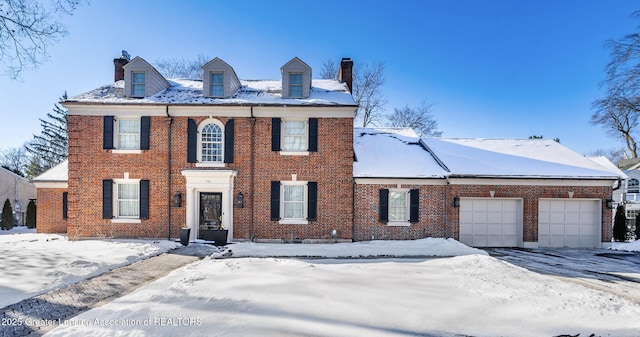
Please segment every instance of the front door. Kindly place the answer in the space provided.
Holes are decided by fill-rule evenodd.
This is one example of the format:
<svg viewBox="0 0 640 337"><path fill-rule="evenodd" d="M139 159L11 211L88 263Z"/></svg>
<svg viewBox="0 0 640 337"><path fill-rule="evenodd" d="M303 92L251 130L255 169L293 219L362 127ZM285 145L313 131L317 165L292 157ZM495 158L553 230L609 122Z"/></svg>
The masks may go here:
<svg viewBox="0 0 640 337"><path fill-rule="evenodd" d="M204 237L204 236L208 230L223 229L222 218L222 193L218 192L200 192L200 203L199 232L198 239L209 239Z"/></svg>

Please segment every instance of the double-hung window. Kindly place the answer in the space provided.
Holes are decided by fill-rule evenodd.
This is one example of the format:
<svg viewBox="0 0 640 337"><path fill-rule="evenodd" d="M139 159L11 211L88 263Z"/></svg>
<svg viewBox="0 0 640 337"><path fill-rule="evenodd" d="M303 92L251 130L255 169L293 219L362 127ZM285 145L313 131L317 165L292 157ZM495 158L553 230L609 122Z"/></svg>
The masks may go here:
<svg viewBox="0 0 640 337"><path fill-rule="evenodd" d="M282 184L282 190L283 194L282 203L282 219L287 220L302 220L306 219L306 182L304 183L292 183Z"/></svg>
<svg viewBox="0 0 640 337"><path fill-rule="evenodd" d="M140 219L149 219L149 180L129 179L127 172L124 179L113 179L103 180L103 219L110 219L115 222L140 222Z"/></svg>
<svg viewBox="0 0 640 337"><path fill-rule="evenodd" d="M224 77L222 72L213 72L210 76L210 96L215 97L223 97L224 95L224 83L223 81Z"/></svg>
<svg viewBox="0 0 640 337"><path fill-rule="evenodd" d="M406 222L408 219L408 190L402 190L398 191L390 190L389 195L389 222Z"/></svg>
<svg viewBox="0 0 640 337"><path fill-rule="evenodd" d="M118 119L116 128L117 137L116 138L118 143L114 146L118 149L127 150L140 150L140 119Z"/></svg>
<svg viewBox="0 0 640 337"><path fill-rule="evenodd" d="M308 136L307 127L307 121L283 121L282 134L282 151L307 151L307 134Z"/></svg>
<svg viewBox="0 0 640 337"><path fill-rule="evenodd" d="M407 189L398 187L393 189L381 189L379 197L379 213L380 221L391 226L409 226L410 224L419 222L419 215L420 211L419 200L419 189Z"/></svg>
<svg viewBox="0 0 640 337"><path fill-rule="evenodd" d="M303 92L302 87L303 89L302 80L302 73L289 73L289 97L301 97L303 96Z"/></svg>
<svg viewBox="0 0 640 337"><path fill-rule="evenodd" d="M115 214L116 218L123 218L135 219L139 218L140 210L140 191L139 182L126 182L116 183L116 200L114 205L116 210Z"/></svg>
<svg viewBox="0 0 640 337"><path fill-rule="evenodd" d="M145 95L145 72L132 72L132 96L137 97L144 97Z"/></svg>

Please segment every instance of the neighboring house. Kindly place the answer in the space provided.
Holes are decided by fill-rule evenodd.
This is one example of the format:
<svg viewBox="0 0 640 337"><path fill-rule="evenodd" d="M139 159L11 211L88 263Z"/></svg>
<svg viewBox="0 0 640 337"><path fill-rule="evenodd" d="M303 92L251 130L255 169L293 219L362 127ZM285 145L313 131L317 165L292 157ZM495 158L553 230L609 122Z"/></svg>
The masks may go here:
<svg viewBox="0 0 640 337"><path fill-rule="evenodd" d="M65 177L59 172L46 173L38 178L45 201L39 202L38 228L65 229L70 237L107 237L176 238L180 227L191 227L191 239L202 239L204 231L221 226L229 230L228 240L303 242L344 240L454 238L472 246L529 247L601 247L611 243L612 212L607 208L620 174L607 165L582 156L551 140L421 139L410 129L386 129L352 128L356 105L350 93L352 60L342 59L338 80L313 80L311 68L297 57L281 66L282 79L269 81L239 80L231 66L217 57L204 65L202 80L166 80L141 57L115 59L115 83L63 101L69 112L68 188L57 179ZM56 217L50 228L40 224Z"/></svg>
<svg viewBox="0 0 640 337"><path fill-rule="evenodd" d="M622 159L616 164L618 168L624 172L626 176L624 180L621 184L621 188L614 192L614 200L619 204L624 206L627 219L635 223L635 219L640 213L640 158Z"/></svg>
<svg viewBox="0 0 640 337"><path fill-rule="evenodd" d="M34 178L33 182L37 190L37 195L38 205L36 213L37 231L44 233L67 233L68 205L68 161L66 160L42 174Z"/></svg>
<svg viewBox="0 0 640 337"><path fill-rule="evenodd" d="M483 247L598 247L610 245L612 212L607 209L607 202L619 177L609 169L570 150L552 140L421 139L403 130L355 128L354 135L356 161L354 165L355 196L354 240L383 239L415 239L429 236L438 237L453 237L470 246Z"/></svg>
<svg viewBox="0 0 640 337"><path fill-rule="evenodd" d="M12 209L14 213L15 225L24 225L27 206L30 200L36 200L36 187L28 180L0 166L0 215L2 212L2 207L7 199L10 201Z"/></svg>
<svg viewBox="0 0 640 337"><path fill-rule="evenodd" d="M282 79L266 81L240 81L232 67L217 57L203 66L203 78L194 80L167 80L152 66L139 56L129 60L121 58L115 60L115 82L61 102L68 110L69 153L67 198L61 199L65 188L60 184L53 193L50 206L60 210L51 212L52 216L61 217L60 202L66 200L66 232L71 237L105 237L144 238L177 237L179 228L190 227L192 239L201 239L206 230L222 227L229 231L228 240L330 240L335 229L337 239L351 239L352 207L353 119L357 107L350 93L352 61L348 59L341 61L341 80L312 80L311 67L295 57L280 68ZM46 222L46 217L39 217L39 222Z"/></svg>

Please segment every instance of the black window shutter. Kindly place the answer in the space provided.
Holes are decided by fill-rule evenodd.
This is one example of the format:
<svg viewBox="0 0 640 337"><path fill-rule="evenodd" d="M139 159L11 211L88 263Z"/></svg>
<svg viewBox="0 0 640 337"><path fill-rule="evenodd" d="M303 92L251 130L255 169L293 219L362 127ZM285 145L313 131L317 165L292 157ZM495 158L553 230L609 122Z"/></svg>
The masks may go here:
<svg viewBox="0 0 640 337"><path fill-rule="evenodd" d="M281 119L279 118L272 118L272 151L281 151Z"/></svg>
<svg viewBox="0 0 640 337"><path fill-rule="evenodd" d="M142 118L141 116L140 126L141 130L140 131L140 150L149 150L150 148L150 117L148 116L143 116Z"/></svg>
<svg viewBox="0 0 640 337"><path fill-rule="evenodd" d="M103 180L103 188L102 186L103 193L102 200L103 205L102 219L113 219L113 204L112 200L113 196L113 180Z"/></svg>
<svg viewBox="0 0 640 337"><path fill-rule="evenodd" d="M62 215L63 219L68 219L68 192L63 192L62 197Z"/></svg>
<svg viewBox="0 0 640 337"><path fill-rule="evenodd" d="M114 143L113 139L114 135L114 116L104 116L103 137L103 149L114 149Z"/></svg>
<svg viewBox="0 0 640 337"><path fill-rule="evenodd" d="M271 181L271 194L270 215L272 221L280 220L280 181Z"/></svg>
<svg viewBox="0 0 640 337"><path fill-rule="evenodd" d="M409 218L410 223L415 223L419 222L419 190L417 189L411 189L410 192L410 220Z"/></svg>
<svg viewBox="0 0 640 337"><path fill-rule="evenodd" d="M310 118L308 122L309 131L308 150L308 151L313 152L317 152L318 150L318 119L316 118Z"/></svg>
<svg viewBox="0 0 640 337"><path fill-rule="evenodd" d="M188 123L187 128L187 163L195 163L197 160L197 126L195 120L189 118L187 122Z"/></svg>
<svg viewBox="0 0 640 337"><path fill-rule="evenodd" d="M307 220L312 221L318 220L317 219L317 182L308 182L307 189L308 187L308 205Z"/></svg>
<svg viewBox="0 0 640 337"><path fill-rule="evenodd" d="M149 219L149 180L141 180L140 183L140 213L139 215L140 219Z"/></svg>
<svg viewBox="0 0 640 337"><path fill-rule="evenodd" d="M233 163L234 159L234 119L230 119L225 125L224 146L224 163Z"/></svg>
<svg viewBox="0 0 640 337"><path fill-rule="evenodd" d="M379 192L379 212L380 222L386 223L390 220L388 220L389 196L389 190L387 189L381 189Z"/></svg>

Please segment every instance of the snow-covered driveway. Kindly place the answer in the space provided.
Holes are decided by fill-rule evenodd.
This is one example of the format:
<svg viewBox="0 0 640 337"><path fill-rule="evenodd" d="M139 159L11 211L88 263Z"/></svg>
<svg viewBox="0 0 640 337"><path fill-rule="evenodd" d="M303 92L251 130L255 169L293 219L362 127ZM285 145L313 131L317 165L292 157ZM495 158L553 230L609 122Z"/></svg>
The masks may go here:
<svg viewBox="0 0 640 337"><path fill-rule="evenodd" d="M609 292L628 299L640 305L640 252L630 252L600 249L545 248L533 249L520 249L492 248L486 250L494 257L538 273L554 276L565 281L576 283L596 289Z"/></svg>

